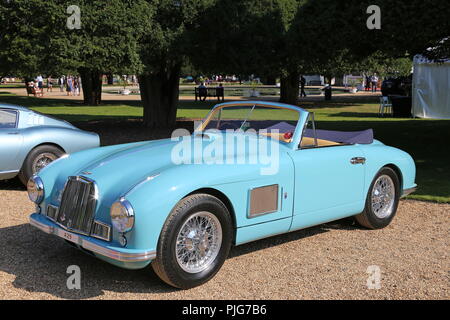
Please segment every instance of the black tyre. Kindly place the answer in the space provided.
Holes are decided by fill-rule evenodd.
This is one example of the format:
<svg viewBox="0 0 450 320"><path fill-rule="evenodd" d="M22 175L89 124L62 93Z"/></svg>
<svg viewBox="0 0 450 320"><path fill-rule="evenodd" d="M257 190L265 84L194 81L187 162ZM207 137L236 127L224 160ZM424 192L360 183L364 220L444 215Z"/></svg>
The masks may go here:
<svg viewBox="0 0 450 320"><path fill-rule="evenodd" d="M362 226L371 229L380 229L389 225L394 217L396 213L400 197L400 183L399 178L394 170L388 167L383 167L377 174L372 182L368 192L364 211L355 217L356 221Z"/></svg>
<svg viewBox="0 0 450 320"><path fill-rule="evenodd" d="M152 266L157 275L168 284L176 288L187 289L198 286L210 280L219 270L222 266L229 253L233 237L233 226L231 217L227 208L219 199L207 194L194 194L181 200L172 211L167 219L163 228L158 242L156 259L152 262Z"/></svg>
<svg viewBox="0 0 450 320"><path fill-rule="evenodd" d="M37 173L46 166L53 161L60 157L65 153L57 147L50 145L42 145L37 147L30 151L25 160L19 173L19 177L22 183L26 185L30 177Z"/></svg>

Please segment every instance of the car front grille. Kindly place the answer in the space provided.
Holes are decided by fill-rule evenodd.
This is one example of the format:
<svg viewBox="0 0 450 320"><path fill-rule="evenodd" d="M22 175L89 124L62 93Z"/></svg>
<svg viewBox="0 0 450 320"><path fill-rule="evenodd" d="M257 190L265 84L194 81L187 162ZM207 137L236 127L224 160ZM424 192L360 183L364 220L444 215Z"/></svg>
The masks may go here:
<svg viewBox="0 0 450 320"><path fill-rule="evenodd" d="M73 176L68 178L68 179L62 194L61 203L56 222L63 227L71 231L82 234L90 235L93 222L94 222L95 212L97 201L97 192L95 183L91 180L80 176Z"/></svg>

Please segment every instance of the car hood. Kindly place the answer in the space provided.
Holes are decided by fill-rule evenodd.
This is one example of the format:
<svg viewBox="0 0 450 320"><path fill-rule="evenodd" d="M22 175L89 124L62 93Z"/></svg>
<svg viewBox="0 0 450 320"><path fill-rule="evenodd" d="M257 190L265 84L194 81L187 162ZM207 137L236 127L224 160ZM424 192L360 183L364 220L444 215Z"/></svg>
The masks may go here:
<svg viewBox="0 0 450 320"><path fill-rule="evenodd" d="M104 196L116 198L124 194L141 182L154 175L161 174L165 171L182 164L187 164L178 162L176 157L179 155L180 147L180 140L164 139L136 144L117 146L109 151L99 155L92 161L77 168L75 175L84 176L95 181L99 190L100 197ZM190 145L196 145L205 151L210 142L218 137L209 136L208 138L193 138ZM189 164L203 164L210 163L208 157L203 157L199 163L194 155L193 148L192 152L188 159ZM248 155L248 149L236 151L233 157L240 157ZM257 170L258 166L253 165L251 170ZM251 136L250 139L258 139ZM201 152L200 156L205 155Z"/></svg>
<svg viewBox="0 0 450 320"><path fill-rule="evenodd" d="M141 144L125 145L119 147L99 156L93 161L81 167L76 175L81 175L93 180L97 183L100 193L104 195L110 192L116 193L118 191L122 193L126 191L135 184L138 183L150 175L158 173L168 167L173 166L171 159L171 151L173 147L177 142L169 139L146 142Z"/></svg>

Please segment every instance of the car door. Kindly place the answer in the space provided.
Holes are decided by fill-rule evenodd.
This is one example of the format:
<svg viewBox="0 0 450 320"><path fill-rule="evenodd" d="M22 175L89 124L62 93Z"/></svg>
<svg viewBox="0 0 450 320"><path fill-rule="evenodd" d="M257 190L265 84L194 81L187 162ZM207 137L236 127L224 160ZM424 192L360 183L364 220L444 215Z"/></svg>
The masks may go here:
<svg viewBox="0 0 450 320"><path fill-rule="evenodd" d="M17 110L5 109L0 109L0 175L7 175L11 173L20 169L21 164L17 163L16 159L22 144L22 136L18 127L19 113Z"/></svg>
<svg viewBox="0 0 450 320"><path fill-rule="evenodd" d="M291 230L299 229L352 215L361 212L364 206L364 182L365 160L363 151L356 145L338 145L340 146L320 147L294 150L291 154L295 168L294 214Z"/></svg>

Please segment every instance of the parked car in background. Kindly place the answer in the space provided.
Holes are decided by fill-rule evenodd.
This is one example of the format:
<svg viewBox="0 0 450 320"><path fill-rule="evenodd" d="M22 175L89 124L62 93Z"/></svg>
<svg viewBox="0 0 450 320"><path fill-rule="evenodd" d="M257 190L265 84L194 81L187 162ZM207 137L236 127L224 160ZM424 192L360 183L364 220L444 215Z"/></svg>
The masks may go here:
<svg viewBox="0 0 450 320"><path fill-rule="evenodd" d="M372 229L383 228L390 224L396 213L399 198L415 191L415 165L411 156L401 150L387 146L373 138L373 131L347 132L316 130L313 114L297 106L257 101L242 101L218 104L202 122L192 135L179 140L167 139L96 148L76 153L49 166L30 179L28 186L29 197L36 205L36 211L30 217L30 224L47 233L62 238L75 247L122 268L141 269L151 264L157 275L171 286L186 289L200 285L211 279L221 268L232 246L352 216L362 226ZM260 153L264 142L271 151L268 159ZM206 151L218 147L213 154ZM245 144L235 146L236 140ZM181 153L184 160L177 158Z"/></svg>
<svg viewBox="0 0 450 320"><path fill-rule="evenodd" d="M26 185L28 179L50 163L64 155L86 149L97 147L101 144L98 134L80 130L69 123L28 109L24 107L4 104L0 104L0 180L13 178L18 175L21 181Z"/></svg>

